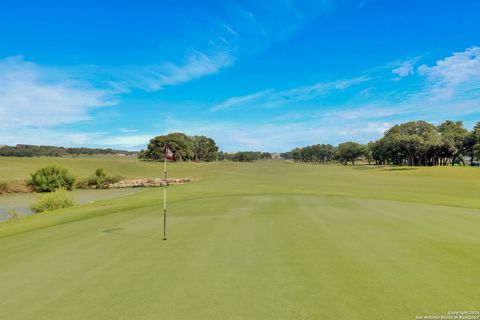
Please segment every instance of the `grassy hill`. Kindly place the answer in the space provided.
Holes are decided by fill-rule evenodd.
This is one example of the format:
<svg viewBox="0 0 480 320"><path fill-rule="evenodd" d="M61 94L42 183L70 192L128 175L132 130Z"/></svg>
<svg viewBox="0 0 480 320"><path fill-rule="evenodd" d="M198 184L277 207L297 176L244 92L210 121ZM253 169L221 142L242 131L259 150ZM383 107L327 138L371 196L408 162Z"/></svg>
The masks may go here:
<svg viewBox="0 0 480 320"><path fill-rule="evenodd" d="M441 315L456 310L477 310L480 299L478 269L480 261L478 229L480 225L480 170L473 168L411 168L322 166L273 161L250 163L182 163L169 165L170 176L195 176L201 178L198 182L169 188L169 241L162 241L162 190L153 189L134 195L34 216L15 222L0 223L0 319L338 319L413 319L417 315ZM55 161L80 176L89 175L96 167L103 167L110 173L132 177L161 176L162 164L112 157L72 159L55 158L23 159L11 162L11 170L3 166L10 158L0 158L0 179L20 179L41 165Z"/></svg>

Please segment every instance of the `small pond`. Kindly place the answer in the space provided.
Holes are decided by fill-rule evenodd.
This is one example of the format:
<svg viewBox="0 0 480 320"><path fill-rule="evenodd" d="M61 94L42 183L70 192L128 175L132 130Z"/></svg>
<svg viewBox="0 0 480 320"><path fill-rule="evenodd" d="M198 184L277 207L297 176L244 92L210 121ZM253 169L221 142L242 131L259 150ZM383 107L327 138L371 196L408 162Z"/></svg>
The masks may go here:
<svg viewBox="0 0 480 320"><path fill-rule="evenodd" d="M29 215L33 214L30 209L30 204L37 202L37 194L31 193L19 193L13 194L0 195L0 221L8 219L7 211L10 209L14 209L22 215ZM124 189L110 189L88 190L83 190L83 189L72 191L77 204L85 204L101 200L111 199L136 193L145 190L145 188L126 188Z"/></svg>

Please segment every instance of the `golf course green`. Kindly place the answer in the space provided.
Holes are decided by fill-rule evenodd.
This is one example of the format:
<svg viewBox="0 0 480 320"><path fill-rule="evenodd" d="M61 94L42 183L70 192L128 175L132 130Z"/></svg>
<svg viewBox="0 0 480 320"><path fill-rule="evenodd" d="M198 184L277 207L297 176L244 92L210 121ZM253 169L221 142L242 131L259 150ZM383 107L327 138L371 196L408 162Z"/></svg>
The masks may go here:
<svg viewBox="0 0 480 320"><path fill-rule="evenodd" d="M452 311L480 309L480 169L468 167L389 167L300 164L280 160L249 162L169 163L169 177L199 177L197 182L168 188L168 241L162 241L163 190L154 188L134 194L0 223L0 319L341 319L413 319L417 316L446 315ZM109 173L132 177L153 177L162 175L163 163L141 162L131 158L95 157L74 159L56 158L27 159L0 158L0 180L10 181L27 178L29 173L43 165L54 163L67 167L77 176L86 176L101 166Z"/></svg>

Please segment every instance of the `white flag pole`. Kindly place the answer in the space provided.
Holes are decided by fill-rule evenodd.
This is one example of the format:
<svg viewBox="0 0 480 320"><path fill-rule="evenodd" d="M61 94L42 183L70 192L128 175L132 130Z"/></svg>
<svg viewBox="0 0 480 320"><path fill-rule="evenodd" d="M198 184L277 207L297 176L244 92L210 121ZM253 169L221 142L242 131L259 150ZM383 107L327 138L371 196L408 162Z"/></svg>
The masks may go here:
<svg viewBox="0 0 480 320"><path fill-rule="evenodd" d="M163 240L167 240L166 233L166 223L167 205L166 199L167 195L167 183L168 185L167 176L167 158L166 149L168 145L168 143L165 148L164 157L164 180L165 178L164 185L164 214L163 219Z"/></svg>

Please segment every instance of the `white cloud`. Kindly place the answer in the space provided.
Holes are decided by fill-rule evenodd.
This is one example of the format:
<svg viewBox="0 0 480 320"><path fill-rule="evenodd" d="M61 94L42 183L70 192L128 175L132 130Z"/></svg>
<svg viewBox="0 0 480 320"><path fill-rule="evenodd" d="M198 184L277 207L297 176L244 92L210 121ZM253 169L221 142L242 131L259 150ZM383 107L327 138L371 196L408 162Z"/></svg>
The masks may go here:
<svg viewBox="0 0 480 320"><path fill-rule="evenodd" d="M232 97L226 100L221 103L214 106L209 110L213 111L217 111L232 107L249 103L258 99L266 96L272 92L273 90L270 89L268 90L261 91L256 93L243 96L238 96Z"/></svg>
<svg viewBox="0 0 480 320"><path fill-rule="evenodd" d="M397 75L399 77L395 79L397 79L409 76L414 74L414 65L409 61L405 61L407 62L403 62L399 67L393 69L392 72L392 73Z"/></svg>
<svg viewBox="0 0 480 320"><path fill-rule="evenodd" d="M120 131L118 132L127 133L131 133L138 132L141 130L137 129L124 128L120 128L116 130Z"/></svg>
<svg viewBox="0 0 480 320"><path fill-rule="evenodd" d="M292 104L300 102L313 100L317 98L331 94L368 81L370 78L366 76L362 76L351 79L328 82L320 82L313 85L297 87L285 90L276 90L272 89L260 91L249 95L232 97L214 106L209 110L214 111L224 110L231 107L248 106L253 105L259 107L266 107L268 108L281 106L287 104Z"/></svg>
<svg viewBox="0 0 480 320"><path fill-rule="evenodd" d="M431 66L423 65L418 68L419 73L427 78L429 85L428 89L434 94L441 98L451 97L456 94L461 93L465 94L474 90L478 92L480 88L480 47L471 47L461 52L457 52L450 56L441 60L437 61L435 65Z"/></svg>
<svg viewBox="0 0 480 320"><path fill-rule="evenodd" d="M0 129L0 138L1 136L0 144L11 145L21 144L44 145L48 145L65 146L69 147L78 146L93 145L91 141L97 141L98 138L102 137L107 133L103 132L92 132L88 133L78 132L73 132L62 130L56 130L43 127L38 127L34 128L30 127L27 127L15 130L4 130Z"/></svg>
<svg viewBox="0 0 480 320"><path fill-rule="evenodd" d="M62 129L55 129L44 127L27 127L17 130L0 130L0 145L32 144L33 145L51 145L69 147L83 147L87 146L105 148L112 148L135 151L146 147L150 139L157 134L117 134L110 132L81 132Z"/></svg>
<svg viewBox="0 0 480 320"><path fill-rule="evenodd" d="M53 70L42 68L35 64L24 60L21 56L0 59L0 128L15 128L29 126L49 126L73 123L89 119L89 111L95 108L115 105L115 95L108 90L95 88L87 83L71 79Z"/></svg>
<svg viewBox="0 0 480 320"><path fill-rule="evenodd" d="M142 148L145 148L151 138L155 137L155 134L138 134L136 135L106 135L97 141L98 145L105 146L110 146L116 148L124 148L130 150L138 150Z"/></svg>
<svg viewBox="0 0 480 320"><path fill-rule="evenodd" d="M167 61L158 65L142 66L135 66L125 67L119 72L118 77L125 87L129 89L137 88L148 91L157 91L163 89L167 86L177 85L189 82L205 76L214 74L220 71L221 69L230 65L234 62L234 58L227 50L219 51L209 54L204 53L196 50L192 50L183 63L173 63Z"/></svg>

